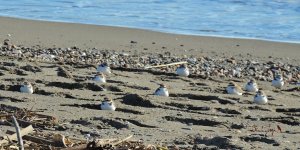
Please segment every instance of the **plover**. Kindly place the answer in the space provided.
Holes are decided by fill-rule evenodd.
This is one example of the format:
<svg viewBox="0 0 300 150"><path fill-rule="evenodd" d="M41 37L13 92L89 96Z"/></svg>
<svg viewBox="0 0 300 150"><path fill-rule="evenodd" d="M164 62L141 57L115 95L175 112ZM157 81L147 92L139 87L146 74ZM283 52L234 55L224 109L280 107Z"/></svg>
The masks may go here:
<svg viewBox="0 0 300 150"><path fill-rule="evenodd" d="M284 83L282 76L279 74L277 74L274 79L273 81L272 79L272 86L277 87L275 88L279 88L283 87Z"/></svg>
<svg viewBox="0 0 300 150"><path fill-rule="evenodd" d="M246 84L245 89L246 91L251 92L257 92L258 90L258 86L255 80L256 79L252 79Z"/></svg>
<svg viewBox="0 0 300 150"><path fill-rule="evenodd" d="M98 72L106 74L110 74L111 72L111 70L107 63L104 63L100 64L97 68L97 72Z"/></svg>
<svg viewBox="0 0 300 150"><path fill-rule="evenodd" d="M243 92L240 86L239 86L235 83L234 82L230 82L226 89L227 93L230 94L238 95L242 95L242 91Z"/></svg>
<svg viewBox="0 0 300 150"><path fill-rule="evenodd" d="M189 70L186 64L181 64L183 65L179 65L181 66L176 69L176 73L177 75L187 77L189 74Z"/></svg>
<svg viewBox="0 0 300 150"><path fill-rule="evenodd" d="M98 73L94 76L93 80L98 82L101 83L106 83L106 79L104 74L102 73Z"/></svg>
<svg viewBox="0 0 300 150"><path fill-rule="evenodd" d="M259 90L254 97L254 103L259 104L259 105L266 104L268 101L267 97L263 91L261 90Z"/></svg>
<svg viewBox="0 0 300 150"><path fill-rule="evenodd" d="M101 110L108 110L115 111L116 108L113 101L111 101L113 100L107 97L105 97L104 100L103 102L102 100L101 107L100 106Z"/></svg>
<svg viewBox="0 0 300 150"><path fill-rule="evenodd" d="M155 91L154 95L163 96L164 96L168 97L169 95L168 89L167 88L164 84L160 84L160 87Z"/></svg>
<svg viewBox="0 0 300 150"><path fill-rule="evenodd" d="M28 82L24 82L24 83L20 88L20 92L25 93L33 94L31 93L33 93L33 89L32 85Z"/></svg>

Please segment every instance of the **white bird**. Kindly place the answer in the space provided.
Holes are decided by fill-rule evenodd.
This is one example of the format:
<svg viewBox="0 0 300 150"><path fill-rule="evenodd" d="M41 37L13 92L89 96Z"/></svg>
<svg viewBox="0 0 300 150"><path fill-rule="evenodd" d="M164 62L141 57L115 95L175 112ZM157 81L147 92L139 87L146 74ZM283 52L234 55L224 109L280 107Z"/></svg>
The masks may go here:
<svg viewBox="0 0 300 150"><path fill-rule="evenodd" d="M257 92L258 90L258 86L255 80L256 79L252 79L246 84L245 89L246 91L251 92Z"/></svg>
<svg viewBox="0 0 300 150"><path fill-rule="evenodd" d="M189 70L186 64L181 64L183 65L179 65L181 66L176 69L176 73L177 75L187 77L189 74Z"/></svg>
<svg viewBox="0 0 300 150"><path fill-rule="evenodd" d="M24 82L24 83L20 88L20 92L25 93L33 94L31 93L33 93L33 89L32 85L28 82Z"/></svg>
<svg viewBox="0 0 300 150"><path fill-rule="evenodd" d="M254 97L254 103L259 104L259 105L266 104L268 101L267 97L263 91L261 90L260 89Z"/></svg>
<svg viewBox="0 0 300 150"><path fill-rule="evenodd" d="M275 88L279 88L283 87L284 83L282 76L279 74L275 76L274 80L272 80L272 86L277 87Z"/></svg>
<svg viewBox="0 0 300 150"><path fill-rule="evenodd" d="M106 74L111 74L111 70L107 63L104 63L100 64L97 68L97 72L103 73Z"/></svg>
<svg viewBox="0 0 300 150"><path fill-rule="evenodd" d="M115 111L116 107L114 104L114 102L109 98L105 97L104 100L103 102L102 100L101 107L100 105L101 110L106 110Z"/></svg>
<svg viewBox="0 0 300 150"><path fill-rule="evenodd" d="M106 83L106 79L104 74L102 73L98 73L94 76L93 81L96 81L100 83Z"/></svg>
<svg viewBox="0 0 300 150"><path fill-rule="evenodd" d="M169 94L168 90L164 84L160 84L160 87L155 91L154 95L162 96L166 96L167 98L169 95Z"/></svg>
<svg viewBox="0 0 300 150"><path fill-rule="evenodd" d="M234 82L230 82L226 89L227 93L230 94L238 95L242 95L242 91L243 92L240 86L239 86L235 83Z"/></svg>

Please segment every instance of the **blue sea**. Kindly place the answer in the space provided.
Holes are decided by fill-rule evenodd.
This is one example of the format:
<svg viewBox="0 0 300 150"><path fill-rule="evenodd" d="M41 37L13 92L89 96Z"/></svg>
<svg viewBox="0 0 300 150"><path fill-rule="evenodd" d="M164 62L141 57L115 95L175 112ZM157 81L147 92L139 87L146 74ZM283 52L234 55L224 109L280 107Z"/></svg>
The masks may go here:
<svg viewBox="0 0 300 150"><path fill-rule="evenodd" d="M267 40L300 43L300 0L0 0L0 16L5 16L30 19L53 21L115 26L138 28L171 33L194 35L202 35L227 37L248 38L262 39Z"/></svg>

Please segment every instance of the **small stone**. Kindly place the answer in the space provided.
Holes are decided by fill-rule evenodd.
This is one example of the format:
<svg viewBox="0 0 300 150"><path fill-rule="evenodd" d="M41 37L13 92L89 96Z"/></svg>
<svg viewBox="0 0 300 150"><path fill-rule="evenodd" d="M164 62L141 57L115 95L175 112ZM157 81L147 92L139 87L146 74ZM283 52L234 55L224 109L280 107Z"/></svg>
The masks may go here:
<svg viewBox="0 0 300 150"><path fill-rule="evenodd" d="M197 61L197 59L195 58L188 58L187 61L188 63L195 64Z"/></svg>
<svg viewBox="0 0 300 150"><path fill-rule="evenodd" d="M5 120L3 119L0 120L0 125L4 125L5 124Z"/></svg>
<svg viewBox="0 0 300 150"><path fill-rule="evenodd" d="M217 104L220 102L217 100L211 100L210 102Z"/></svg>
<svg viewBox="0 0 300 150"><path fill-rule="evenodd" d="M177 113L177 116L183 116L181 113Z"/></svg>
<svg viewBox="0 0 300 150"><path fill-rule="evenodd" d="M68 129L66 126L59 126L55 129L59 131L64 131Z"/></svg>
<svg viewBox="0 0 300 150"><path fill-rule="evenodd" d="M188 123L188 126L193 126L193 123Z"/></svg>

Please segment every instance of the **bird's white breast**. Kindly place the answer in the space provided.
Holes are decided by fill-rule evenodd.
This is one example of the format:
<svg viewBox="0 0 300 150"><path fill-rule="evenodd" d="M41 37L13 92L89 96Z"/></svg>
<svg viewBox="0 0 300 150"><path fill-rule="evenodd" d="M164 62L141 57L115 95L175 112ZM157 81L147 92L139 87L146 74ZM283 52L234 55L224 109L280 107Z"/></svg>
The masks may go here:
<svg viewBox="0 0 300 150"><path fill-rule="evenodd" d="M20 87L20 92L24 93L28 93L32 94L33 92L33 88L30 86L31 87L24 85Z"/></svg>
<svg viewBox="0 0 300 150"><path fill-rule="evenodd" d="M259 95L256 95L254 98L254 102L257 104L261 104L259 105L263 104L265 104L269 101L268 100L266 96Z"/></svg>
<svg viewBox="0 0 300 150"><path fill-rule="evenodd" d="M106 83L106 82L105 78L104 78L97 76L96 77L95 76L93 80L98 82L101 83Z"/></svg>
<svg viewBox="0 0 300 150"><path fill-rule="evenodd" d="M97 69L97 71L105 74L110 74L111 72L111 71L110 67L106 66L105 67L101 66L98 66Z"/></svg>
<svg viewBox="0 0 300 150"><path fill-rule="evenodd" d="M246 91L251 92L257 92L258 90L257 84L255 83L251 83L253 84L247 84L245 88Z"/></svg>
<svg viewBox="0 0 300 150"><path fill-rule="evenodd" d="M229 94L242 95L242 93L238 91L235 87L231 86L228 86L226 89L227 93Z"/></svg>
<svg viewBox="0 0 300 150"><path fill-rule="evenodd" d="M186 68L177 68L176 73L177 75L181 76L185 76L185 77L189 75L189 70Z"/></svg>
<svg viewBox="0 0 300 150"><path fill-rule="evenodd" d="M167 89L165 88L159 88L155 93L155 95L162 96L164 96L168 97L169 95L169 93Z"/></svg>
<svg viewBox="0 0 300 150"><path fill-rule="evenodd" d="M110 110L114 111L116 108L114 104L115 103L108 104L110 103L104 102L102 102L101 105L101 110Z"/></svg>
<svg viewBox="0 0 300 150"><path fill-rule="evenodd" d="M284 81L282 80L273 80L272 82L272 86L277 87L275 88L280 88L284 85Z"/></svg>

